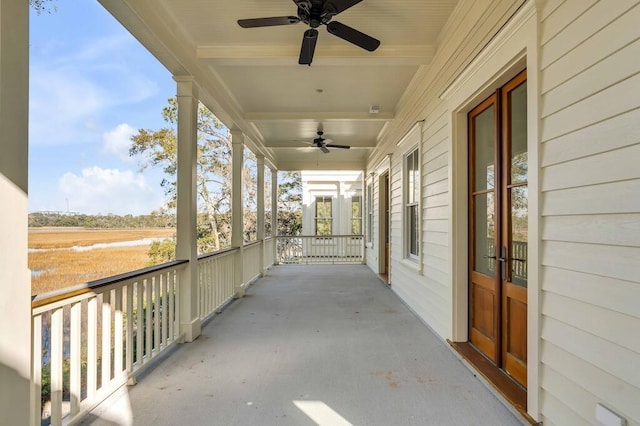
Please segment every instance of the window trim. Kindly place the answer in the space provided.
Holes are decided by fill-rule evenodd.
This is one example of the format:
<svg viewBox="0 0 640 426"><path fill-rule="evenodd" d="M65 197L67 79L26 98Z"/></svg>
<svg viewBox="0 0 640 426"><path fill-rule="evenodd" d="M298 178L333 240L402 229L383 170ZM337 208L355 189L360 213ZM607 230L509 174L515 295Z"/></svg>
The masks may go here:
<svg viewBox="0 0 640 426"><path fill-rule="evenodd" d="M373 221L374 217L373 186L373 181L370 181L366 186L366 243L373 247Z"/></svg>
<svg viewBox="0 0 640 426"><path fill-rule="evenodd" d="M416 144L405 152L403 156L403 226L403 257L409 261L417 264L420 260L421 243L420 242L421 200L421 183L422 179L421 172L421 165L419 144ZM409 159L412 159L414 170L417 170L418 179L413 182L413 186L410 187L409 168ZM415 230L411 226L409 209L415 209ZM415 232L415 253L411 253L411 236ZM410 190L417 198L410 202ZM417 194L416 189L415 185L417 185Z"/></svg>

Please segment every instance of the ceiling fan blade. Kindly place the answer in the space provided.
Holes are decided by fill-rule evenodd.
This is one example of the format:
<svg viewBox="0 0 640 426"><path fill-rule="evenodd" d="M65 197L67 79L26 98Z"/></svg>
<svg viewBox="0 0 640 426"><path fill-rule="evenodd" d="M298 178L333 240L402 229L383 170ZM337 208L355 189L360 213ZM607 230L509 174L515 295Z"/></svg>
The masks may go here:
<svg viewBox="0 0 640 426"><path fill-rule="evenodd" d="M330 152L328 148L326 146L322 145L318 147L320 148L320 149L324 154L325 152L325 154Z"/></svg>
<svg viewBox="0 0 640 426"><path fill-rule="evenodd" d="M334 15L342 12L361 2L363 0L327 0L324 5L324 10Z"/></svg>
<svg viewBox="0 0 640 426"><path fill-rule="evenodd" d="M336 21L334 21L327 24L327 28L328 32L362 48L369 51L374 51L379 47L380 41L351 27Z"/></svg>
<svg viewBox="0 0 640 426"><path fill-rule="evenodd" d="M301 21L298 17L294 16L283 16L279 17L256 18L248 19L241 19L237 21L240 26L244 28L251 28L262 27L275 26L296 24Z"/></svg>
<svg viewBox="0 0 640 426"><path fill-rule="evenodd" d="M331 144L327 144L326 147L331 148L348 149L350 149L350 146L340 145Z"/></svg>
<svg viewBox="0 0 640 426"><path fill-rule="evenodd" d="M311 65L313 58L318 36L318 31L314 29L309 29L305 31L301 48L299 60L299 64L304 65Z"/></svg>

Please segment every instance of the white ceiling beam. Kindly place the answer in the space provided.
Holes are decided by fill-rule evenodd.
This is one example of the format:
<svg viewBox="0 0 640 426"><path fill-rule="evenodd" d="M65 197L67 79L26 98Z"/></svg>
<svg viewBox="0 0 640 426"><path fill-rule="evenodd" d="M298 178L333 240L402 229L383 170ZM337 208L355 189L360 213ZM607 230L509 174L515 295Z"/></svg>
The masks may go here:
<svg viewBox="0 0 640 426"><path fill-rule="evenodd" d="M375 121L388 121L395 119L395 113L391 112L381 112L376 114L372 114L367 112L288 112L280 113L258 112L249 112L244 114L244 119L251 122L270 121L287 121L310 120L333 120L337 121L344 120Z"/></svg>
<svg viewBox="0 0 640 426"><path fill-rule="evenodd" d="M297 141L271 141L273 142L266 141L264 145L270 149L282 149L307 150L317 149L311 143L314 138L309 138L309 143ZM333 143L340 145L349 145L352 150L367 149L373 149L377 146L375 141L348 141L337 141L329 143L330 146Z"/></svg>
<svg viewBox="0 0 640 426"><path fill-rule="evenodd" d="M407 45L387 46L383 45L374 52L370 52L347 45L342 46L318 46L312 66L345 66L349 65L368 66L428 65L434 57L436 49L430 45L408 46ZM211 45L209 46L198 46L196 54L198 59L203 60L217 66L251 66L290 65L299 59L300 45L277 45L273 46L257 45Z"/></svg>
<svg viewBox="0 0 640 426"><path fill-rule="evenodd" d="M329 158L325 159L296 161L284 161L278 162L278 170L287 171L310 170L364 170L366 167L366 161L347 161L343 162L337 161L333 158ZM332 154L326 154L328 158Z"/></svg>

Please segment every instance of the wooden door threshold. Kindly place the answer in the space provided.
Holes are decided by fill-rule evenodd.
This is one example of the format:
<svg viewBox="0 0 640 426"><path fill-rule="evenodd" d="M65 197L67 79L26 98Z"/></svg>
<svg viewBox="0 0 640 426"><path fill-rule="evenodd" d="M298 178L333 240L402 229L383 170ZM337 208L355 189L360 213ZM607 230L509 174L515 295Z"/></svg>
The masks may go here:
<svg viewBox="0 0 640 426"><path fill-rule="evenodd" d="M388 274L386 273L381 273L377 275L385 284L389 285Z"/></svg>
<svg viewBox="0 0 640 426"><path fill-rule="evenodd" d="M468 342L454 342L448 341L452 348L478 372L495 390L505 401L511 405L520 416L532 425L538 425L540 424L528 415L526 407L527 403L527 392L525 389L492 363Z"/></svg>

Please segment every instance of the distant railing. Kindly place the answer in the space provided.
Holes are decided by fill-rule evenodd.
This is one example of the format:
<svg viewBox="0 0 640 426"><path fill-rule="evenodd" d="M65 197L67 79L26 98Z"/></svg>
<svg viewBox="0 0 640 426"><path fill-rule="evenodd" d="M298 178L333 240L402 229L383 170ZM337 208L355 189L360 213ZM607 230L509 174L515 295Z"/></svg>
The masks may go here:
<svg viewBox="0 0 640 426"><path fill-rule="evenodd" d="M362 235L338 235L314 236L277 236L277 261L281 264L360 264L364 263L364 239Z"/></svg>
<svg viewBox="0 0 640 426"><path fill-rule="evenodd" d="M178 321L179 293L178 271L186 266L187 261L176 261L97 281L60 292L39 295L32 301L33 353L33 387L31 406L33 411L34 425L47 424L58 425L67 424L81 417L123 385L145 366L179 339Z"/></svg>
<svg viewBox="0 0 640 426"><path fill-rule="evenodd" d="M527 262L528 242L512 241L512 246L510 262L511 264L511 280L516 283L522 285L526 285L528 271ZM495 256L495 248L493 239L488 239L486 245L486 254L484 257L486 260L486 270L491 273L494 274Z"/></svg>
<svg viewBox="0 0 640 426"><path fill-rule="evenodd" d="M237 248L233 248L201 256L198 259L198 289L199 293L198 298L198 310L199 318L203 320L220 311L221 307L233 298L235 294L235 265L237 253L241 250Z"/></svg>

